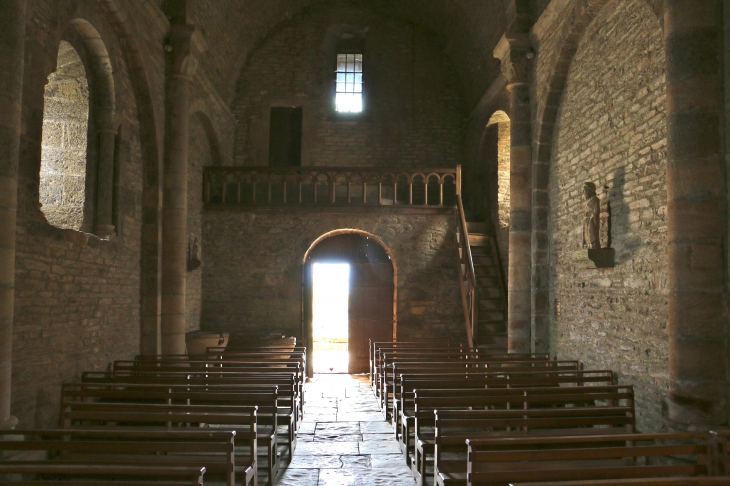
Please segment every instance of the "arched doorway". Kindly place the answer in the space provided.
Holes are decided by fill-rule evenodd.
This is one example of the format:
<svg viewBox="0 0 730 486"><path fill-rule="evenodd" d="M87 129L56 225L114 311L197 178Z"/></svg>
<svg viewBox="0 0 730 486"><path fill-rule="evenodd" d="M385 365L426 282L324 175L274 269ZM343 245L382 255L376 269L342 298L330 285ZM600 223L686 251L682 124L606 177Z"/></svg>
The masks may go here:
<svg viewBox="0 0 730 486"><path fill-rule="evenodd" d="M304 257L303 276L303 332L307 345L308 357L308 375L312 375L317 362L317 355L315 351L315 309L314 302L317 292L327 292L315 289L315 265L336 264L349 266L349 284L346 327L348 359L347 373L364 373L369 371L369 340L389 341L395 338L395 295L396 267L388 248L373 235L357 230L340 230L323 235L312 244Z"/></svg>

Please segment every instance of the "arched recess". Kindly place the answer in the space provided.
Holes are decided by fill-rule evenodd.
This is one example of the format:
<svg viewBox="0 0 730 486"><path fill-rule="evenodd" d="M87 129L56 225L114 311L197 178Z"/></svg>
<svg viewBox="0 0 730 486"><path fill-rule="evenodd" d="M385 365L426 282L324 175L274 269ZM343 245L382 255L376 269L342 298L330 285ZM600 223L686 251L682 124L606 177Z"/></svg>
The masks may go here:
<svg viewBox="0 0 730 486"><path fill-rule="evenodd" d="M396 316L397 288L397 266L390 249L376 236L364 231L355 229L342 229L326 233L315 240L305 253L302 263L302 334L305 338L308 356L313 356L312 299L313 295L312 274L312 264L319 261L342 262L351 264L350 285L350 306L348 330L349 373L363 373L368 371L369 345L370 340L381 341L395 340L397 332ZM307 374L313 376L312 360L309 360Z"/></svg>
<svg viewBox="0 0 730 486"><path fill-rule="evenodd" d="M97 0L105 11L116 32L131 82L136 105L142 149L143 165L143 215L141 265L141 298L140 353L147 355L160 354L160 314L161 258L162 156L158 142L162 137L161 125L157 121L148 74L143 55L137 42L136 29L129 19L134 19L127 14L116 0Z"/></svg>
<svg viewBox="0 0 730 486"><path fill-rule="evenodd" d="M531 239L532 257L532 290L533 348L535 352L549 352L549 344L549 253L547 249L549 222L547 216L550 206L548 189L552 147L559 109L567 81L569 69L585 31L599 12L611 0L597 0L593 2L575 2L572 13L575 17L560 49L560 53L553 67L549 80L546 93L539 99L534 132L532 179L533 183L532 198L532 235Z"/></svg>
<svg viewBox="0 0 730 486"><path fill-rule="evenodd" d="M492 157L496 154L496 200L490 201L493 206L492 216L495 223L498 243L503 262L504 268L507 268L507 259L509 244L510 206L510 145L511 141L509 116L503 111L497 110L490 118L486 126L484 140L492 146L496 141L496 147L491 146L487 148Z"/></svg>
<svg viewBox="0 0 730 486"><path fill-rule="evenodd" d="M41 164L39 179L39 201L49 223L58 227L93 232L97 218L97 205L109 208L102 224L110 224L112 200L111 181L98 181L102 159L113 165L114 147L115 90L111 64L107 49L96 28L85 19L74 19L67 25L59 46L56 70L50 74L45 88ZM108 153L104 153L105 145L99 142L103 136L112 136L106 148ZM114 173L111 166L108 172L101 172L102 176ZM110 187L100 188L99 183Z"/></svg>

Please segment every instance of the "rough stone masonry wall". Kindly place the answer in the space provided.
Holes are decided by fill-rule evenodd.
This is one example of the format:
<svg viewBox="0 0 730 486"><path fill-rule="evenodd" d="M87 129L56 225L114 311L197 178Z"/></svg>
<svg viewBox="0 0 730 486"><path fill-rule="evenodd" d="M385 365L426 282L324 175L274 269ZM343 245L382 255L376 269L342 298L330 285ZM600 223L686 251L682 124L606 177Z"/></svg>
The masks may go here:
<svg viewBox="0 0 730 486"><path fill-rule="evenodd" d="M138 117L130 79L114 29L109 26L107 16L94 1L62 2L37 0L28 4L28 17L23 108L23 131L21 146L18 223L16 237L15 317L13 327L12 411L24 428L57 426L61 382L77 379L84 370L103 370L111 360L133 357L139 350L140 276L143 171ZM122 126L117 157L119 177L116 196L117 220L117 237L108 242L75 230L55 228L47 223L37 208L42 132L44 86L48 75L54 68L62 30L74 18L85 18L97 29L108 50L114 69L117 114Z"/></svg>
<svg viewBox="0 0 730 486"><path fill-rule="evenodd" d="M280 27L251 55L248 65L243 69L232 110L239 123L234 154L236 165L268 165L269 117L271 106L303 106L303 134L302 165L434 167L452 167L461 162L461 142L459 128L465 112L453 68L443 54L435 38L416 26L352 6L318 5ZM335 48L340 32L365 32L363 60L366 112L358 121L338 121L334 115L332 86L337 52Z"/></svg>
<svg viewBox="0 0 730 486"><path fill-rule="evenodd" d="M266 212L206 211L203 215L203 232L206 237L206 260L203 269L203 289L202 330L227 331L258 336L275 330L301 337L302 297L301 271L304 255L312 243L320 236L331 231L346 228L363 230L380 238L391 249L397 270L397 339L441 338L462 341L466 340L455 253L453 214L427 215L403 214L396 211L377 214L292 212Z"/></svg>
<svg viewBox="0 0 730 486"><path fill-rule="evenodd" d="M56 71L50 75L45 90L40 181L40 202L44 213L50 224L62 228L81 229L83 221L83 208L85 197L85 190L88 122L89 114L89 95L87 78L84 66L78 54L68 42L61 40Z"/></svg>
<svg viewBox="0 0 730 486"><path fill-rule="evenodd" d="M613 0L607 4L588 28L571 66L559 116L550 177L551 276L553 300L552 349L561 358L580 359L589 368L619 371L621 383L634 384L637 392L638 428L644 432L661 428L661 397L666 396L668 385L667 317L666 164L665 62L661 30L656 15L640 0ZM612 269L583 269L576 263L575 254L582 246L582 184L588 180L597 184L600 198L605 198L602 188L608 186L608 199L612 213L611 240L616 253L616 266Z"/></svg>

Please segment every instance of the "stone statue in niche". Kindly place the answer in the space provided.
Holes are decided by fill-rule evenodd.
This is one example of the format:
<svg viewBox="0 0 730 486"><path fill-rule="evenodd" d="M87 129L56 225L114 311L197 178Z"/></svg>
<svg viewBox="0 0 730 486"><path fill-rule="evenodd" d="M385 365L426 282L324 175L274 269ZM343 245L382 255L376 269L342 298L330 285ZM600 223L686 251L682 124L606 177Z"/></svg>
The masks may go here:
<svg viewBox="0 0 730 486"><path fill-rule="evenodd" d="M197 238L196 236L189 244L188 256L187 267L188 271L192 271L200 267L201 263L200 254L200 250Z"/></svg>
<svg viewBox="0 0 730 486"><path fill-rule="evenodd" d="M596 194L596 187L594 183L590 182L586 182L583 186L583 192L586 202L584 208L583 231L583 248L596 249L600 249L600 219L601 203Z"/></svg>

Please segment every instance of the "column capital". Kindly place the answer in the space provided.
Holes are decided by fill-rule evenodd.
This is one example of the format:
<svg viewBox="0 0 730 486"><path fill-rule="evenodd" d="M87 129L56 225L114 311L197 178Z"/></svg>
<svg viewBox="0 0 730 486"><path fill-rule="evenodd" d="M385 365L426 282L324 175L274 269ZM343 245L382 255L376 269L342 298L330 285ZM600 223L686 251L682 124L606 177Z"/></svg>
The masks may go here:
<svg viewBox="0 0 730 486"><path fill-rule="evenodd" d="M13 429L17 426L18 422L17 418L12 415L0 421L0 431L5 430L9 430Z"/></svg>
<svg viewBox="0 0 730 486"><path fill-rule="evenodd" d="M505 33L493 51L493 57L500 60L502 74L507 80L508 88L513 84L529 84L530 70L534 56L534 51L531 43L527 35L519 35L507 36Z"/></svg>
<svg viewBox="0 0 730 486"><path fill-rule="evenodd" d="M192 37L195 31L195 26L191 24L184 24L180 25L173 25L164 47L167 54L169 74L172 76L181 76L192 77L198 65L197 60L193 57L192 48Z"/></svg>

